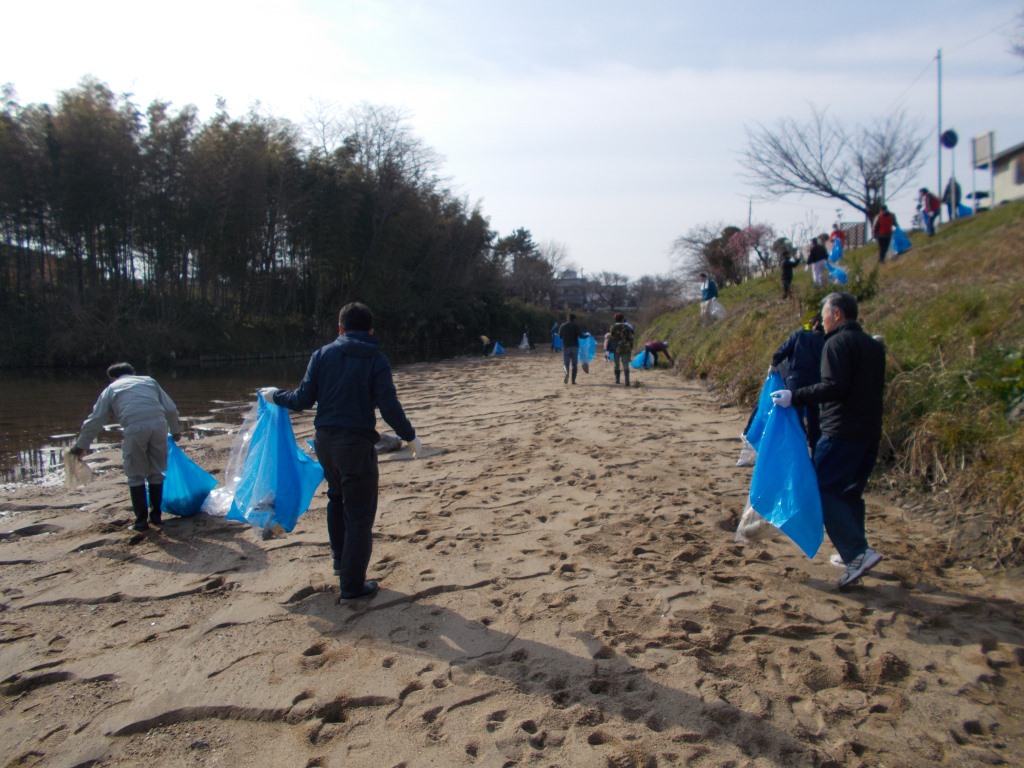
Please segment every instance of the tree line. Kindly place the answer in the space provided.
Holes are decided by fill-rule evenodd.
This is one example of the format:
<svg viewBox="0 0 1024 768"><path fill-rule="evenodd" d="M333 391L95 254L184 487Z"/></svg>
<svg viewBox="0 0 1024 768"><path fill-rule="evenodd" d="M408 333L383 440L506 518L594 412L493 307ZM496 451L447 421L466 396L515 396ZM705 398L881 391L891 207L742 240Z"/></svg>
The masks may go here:
<svg viewBox="0 0 1024 768"><path fill-rule="evenodd" d="M481 210L449 191L439 174L440 158L413 135L399 110L363 104L337 119L313 121L313 129L253 111L233 119L222 103L213 118L201 123L194 106L177 109L157 100L143 110L99 81L88 78L58 96L55 104L20 105L12 85L4 86L0 125L0 308L4 317L5 364L85 363L142 350L154 358L187 356L247 344L304 348L334 334L339 306L354 299L373 307L378 327L411 358L437 357L460 351L475 335L546 325L547 308L526 308L508 303L514 272Z"/></svg>

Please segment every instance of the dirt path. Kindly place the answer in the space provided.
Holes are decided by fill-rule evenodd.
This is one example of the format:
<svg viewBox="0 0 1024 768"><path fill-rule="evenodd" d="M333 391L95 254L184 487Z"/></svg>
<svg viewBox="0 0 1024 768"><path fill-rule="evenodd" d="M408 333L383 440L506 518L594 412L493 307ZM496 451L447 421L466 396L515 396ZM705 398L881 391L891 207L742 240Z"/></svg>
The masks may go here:
<svg viewBox="0 0 1024 768"><path fill-rule="evenodd" d="M731 535L744 504L751 470L734 466L746 413L721 405L699 385L663 371L637 373L634 388L614 387L610 366L598 361L576 386L564 385L556 356L541 353L406 367L396 375L400 396L432 456L414 462L401 452L381 462L382 499L372 571L383 591L362 609L339 606L326 540L323 487L292 535L261 542L248 527L209 517L171 520L161 533L133 537L124 531L129 515L117 456L100 456L109 472L82 492L35 486L4 492L0 571L0 740L7 765L84 766L572 766L952 766L1016 764L1024 750L1024 619L1017 584L946 562L943 535L876 497L869 499L869 537L887 559L859 586L840 594L827 540L813 562L785 540L738 546ZM186 444L186 451L209 469L223 470L230 436ZM293 420L300 441L312 433L311 414Z"/></svg>

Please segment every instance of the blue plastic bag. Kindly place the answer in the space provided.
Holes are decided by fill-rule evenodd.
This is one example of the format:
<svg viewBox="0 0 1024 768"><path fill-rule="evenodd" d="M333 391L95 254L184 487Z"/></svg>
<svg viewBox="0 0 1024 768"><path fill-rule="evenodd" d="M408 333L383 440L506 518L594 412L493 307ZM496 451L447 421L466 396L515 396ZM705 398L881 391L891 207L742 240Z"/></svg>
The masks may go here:
<svg viewBox="0 0 1024 768"><path fill-rule="evenodd" d="M837 262L841 260L843 255L843 245L841 240L837 239L833 241L833 246L828 259L833 262Z"/></svg>
<svg viewBox="0 0 1024 768"><path fill-rule="evenodd" d="M893 234L892 241L892 247L895 254L899 255L904 253L912 248L912 243L907 235L900 227L896 227Z"/></svg>
<svg viewBox="0 0 1024 768"><path fill-rule="evenodd" d="M761 389L755 413L749 425L745 437L754 449L759 451L760 442L767 423L768 417L774 405L770 393L774 391L778 391L786 388L781 375L776 371L770 371Z"/></svg>
<svg viewBox="0 0 1024 768"><path fill-rule="evenodd" d="M596 352L596 340L590 334L580 337L578 351L578 359L580 364L589 364L594 357Z"/></svg>
<svg viewBox="0 0 1024 768"><path fill-rule="evenodd" d="M499 342L495 342L494 348L490 354L490 356L497 356L504 355L505 351L503 345Z"/></svg>
<svg viewBox="0 0 1024 768"><path fill-rule="evenodd" d="M553 348L556 350L561 350L563 346L561 337L556 333L553 336Z"/></svg>
<svg viewBox="0 0 1024 768"><path fill-rule="evenodd" d="M324 477L321 465L299 448L295 440L288 409L280 406L267 404L262 397L257 396L258 411L238 477L228 479L237 482L226 519L242 521L259 528L268 529L277 524L288 533L292 531L298 519L308 508L314 494Z"/></svg>
<svg viewBox="0 0 1024 768"><path fill-rule="evenodd" d="M648 369L653 367L653 355L645 349L639 352L632 360L630 364L633 369Z"/></svg>
<svg viewBox="0 0 1024 768"><path fill-rule="evenodd" d="M970 207L962 203L957 206L957 218L964 218L972 215L974 211Z"/></svg>
<svg viewBox="0 0 1024 768"><path fill-rule="evenodd" d="M218 480L189 458L177 445L168 434L168 458L161 505L161 511L184 517L198 514L209 493L217 486Z"/></svg>
<svg viewBox="0 0 1024 768"><path fill-rule="evenodd" d="M848 279L846 271L839 267L834 266L830 263L826 261L826 265L828 268L832 281L836 282L842 285L846 284Z"/></svg>
<svg viewBox="0 0 1024 768"><path fill-rule="evenodd" d="M773 405L767 417L750 486L749 505L770 523L779 528L811 559L816 555L824 538L821 502L814 468L808 453L806 437L795 409L778 407Z"/></svg>

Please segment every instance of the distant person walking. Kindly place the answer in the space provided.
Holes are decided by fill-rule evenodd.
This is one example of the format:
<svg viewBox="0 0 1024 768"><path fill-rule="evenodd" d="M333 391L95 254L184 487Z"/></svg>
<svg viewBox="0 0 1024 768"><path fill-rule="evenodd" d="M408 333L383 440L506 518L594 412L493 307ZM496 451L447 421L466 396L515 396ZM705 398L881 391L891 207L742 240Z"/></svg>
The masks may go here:
<svg viewBox="0 0 1024 768"><path fill-rule="evenodd" d="M952 220L958 217L957 213L961 202L962 192L961 186L957 181L955 177L951 177L945 188L942 199L947 208L948 218Z"/></svg>
<svg viewBox="0 0 1024 768"><path fill-rule="evenodd" d="M873 222L873 232L878 244L878 251L879 263L884 263L886 259L887 254L895 229L897 225L896 218L884 204Z"/></svg>
<svg viewBox="0 0 1024 768"><path fill-rule="evenodd" d="M791 250L787 249L781 259L780 263L783 295L783 299L788 299L791 295L791 286L793 281L794 269L802 259Z"/></svg>
<svg viewBox="0 0 1024 768"><path fill-rule="evenodd" d="M564 376L563 383L568 384L571 376L572 385L576 383L578 368L579 340L581 331L576 321L576 314L570 313L567 321L560 326L558 333L562 340L563 348L563 364Z"/></svg>
<svg viewBox="0 0 1024 768"><path fill-rule="evenodd" d="M829 238L831 249L830 256L833 261L838 261L842 256L844 252L847 238L846 232L842 229L839 223L834 223L832 231Z"/></svg>
<svg viewBox="0 0 1024 768"><path fill-rule="evenodd" d="M122 459L135 520L132 528L137 531L147 531L150 523L160 526L163 484L167 467L168 451L167 435L169 431L176 442L181 436L177 408L173 401L153 378L136 374L129 362L112 364L106 371L110 383L101 393L89 417L83 422L79 436L69 453L76 456L82 456L104 425L117 422L123 428ZM147 481L149 488L149 507L147 511Z"/></svg>
<svg viewBox="0 0 1024 768"><path fill-rule="evenodd" d="M880 561L882 556L867 545L863 492L876 461L882 430L883 397L885 370L885 349L882 343L868 335L857 322L858 308L856 298L848 293L831 293L823 302L821 314L825 335L819 383L793 390L787 389L771 393L773 403L783 407L819 404L822 436L815 447L813 458L821 499L825 527L846 568L837 585L844 587L856 581Z"/></svg>
<svg viewBox="0 0 1024 768"><path fill-rule="evenodd" d="M674 359L670 355L667 342L658 340L653 340L645 343L645 349L653 355L653 366L656 367L658 363L658 357L659 353L664 354L670 364L674 363Z"/></svg>
<svg viewBox="0 0 1024 768"><path fill-rule="evenodd" d="M929 236L933 236L935 232L935 222L939 215L941 204L939 198L924 187L919 190L918 209L921 214L923 223L926 231Z"/></svg>
<svg viewBox="0 0 1024 768"><path fill-rule="evenodd" d="M706 273L702 272L699 276L701 280L701 295L700 316L702 323L707 324L713 321L711 314L711 302L717 299L718 295L718 287L715 281Z"/></svg>
<svg viewBox="0 0 1024 768"><path fill-rule="evenodd" d="M810 250L807 259L807 264L812 272L812 279L815 286L823 286L827 284L828 280L828 272L827 265L828 253L818 238L813 238L810 242Z"/></svg>
<svg viewBox="0 0 1024 768"><path fill-rule="evenodd" d="M614 314L615 323L609 329L611 347L613 352L615 383L620 384L620 372L624 374L626 387L630 385L630 372L629 368L634 338L634 329L626 320L622 312Z"/></svg>

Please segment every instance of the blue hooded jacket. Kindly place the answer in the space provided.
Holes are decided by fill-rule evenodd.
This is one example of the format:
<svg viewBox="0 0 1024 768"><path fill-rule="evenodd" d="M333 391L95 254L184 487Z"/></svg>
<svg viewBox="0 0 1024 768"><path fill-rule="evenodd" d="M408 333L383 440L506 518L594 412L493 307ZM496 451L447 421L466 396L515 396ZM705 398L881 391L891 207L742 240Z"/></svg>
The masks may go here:
<svg viewBox="0 0 1024 768"><path fill-rule="evenodd" d="M274 396L274 403L298 412L318 404L313 426L319 429L331 429L349 431L377 441L375 409L379 409L382 417L402 440L413 441L415 432L398 399L389 362L371 333L360 331L348 331L329 344L322 347L311 355L305 376L298 387L291 391L278 391Z"/></svg>

